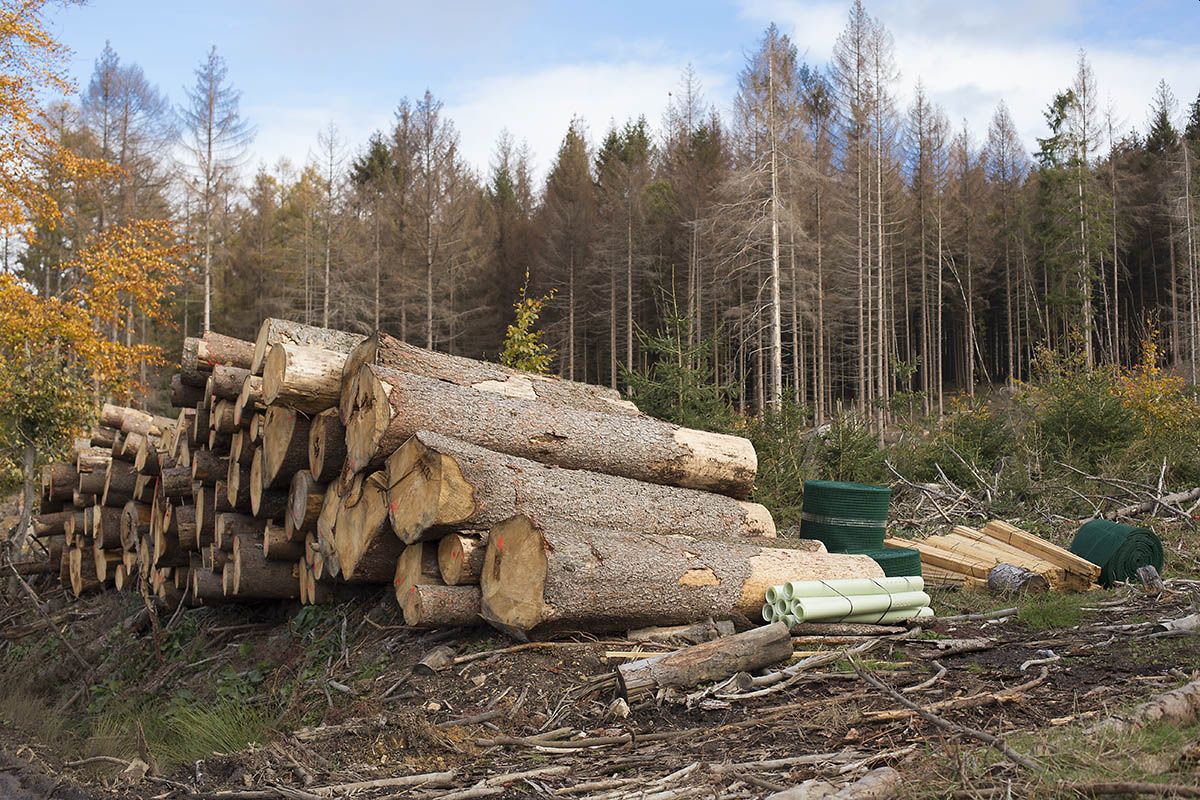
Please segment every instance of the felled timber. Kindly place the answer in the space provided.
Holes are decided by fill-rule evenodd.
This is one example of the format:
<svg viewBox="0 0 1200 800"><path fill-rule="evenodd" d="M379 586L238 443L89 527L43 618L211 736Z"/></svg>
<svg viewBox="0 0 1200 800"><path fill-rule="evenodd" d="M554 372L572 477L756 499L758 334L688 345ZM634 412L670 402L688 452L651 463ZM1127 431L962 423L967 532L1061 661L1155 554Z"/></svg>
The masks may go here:
<svg viewBox="0 0 1200 800"><path fill-rule="evenodd" d="M340 394L342 370L347 354L314 346L302 346L282 341L272 347L265 361L263 371L263 399L269 405L284 405L311 415L337 406Z"/></svg>
<svg viewBox="0 0 1200 800"><path fill-rule="evenodd" d="M319 327L277 318L266 318L260 327L254 346L254 352L250 368L251 372L261 376L269 351L275 344L286 343L303 346L314 346L342 353L348 353L365 338L364 335Z"/></svg>
<svg viewBox="0 0 1200 800"><path fill-rule="evenodd" d="M375 366L365 366L360 373L354 409L347 425L347 467L355 472L380 464L417 431L433 431L496 451L574 469L584 469L654 483L686 487L742 497L752 490L758 460L752 444L744 438L683 428L650 417L609 414L486 392Z"/></svg>
<svg viewBox="0 0 1200 800"><path fill-rule="evenodd" d="M712 493L655 484L579 469L562 469L515 456L501 454L432 433L418 432L387 460L389 509L395 534L405 543L438 538L447 531L468 528L485 529L516 514L566 516L582 524L619 529L635 520L638 532L714 537L775 536L775 526L769 511L763 506Z"/></svg>
<svg viewBox="0 0 1200 800"><path fill-rule="evenodd" d="M451 533L443 537L438 544L438 567L443 580L449 586L466 585L478 585L486 552L487 534L483 533Z"/></svg>
<svg viewBox="0 0 1200 800"><path fill-rule="evenodd" d="M393 581L396 561L405 546L393 533L388 517L388 497L386 487L386 473L379 471L358 479L352 491L342 496L333 529L332 543L338 559L341 575L345 580L384 583Z"/></svg>
<svg viewBox="0 0 1200 800"><path fill-rule="evenodd" d="M716 541L684 536L653 535L583 526L573 521L517 516L490 529L481 581L484 617L502 630L520 635L536 630L565 629L596 631L633 629L653 625L683 624L708 617L758 617L767 588L789 581L884 577L881 567L868 556L814 553L764 546L746 541Z"/></svg>
<svg viewBox="0 0 1200 800"><path fill-rule="evenodd" d="M316 480L322 483L330 483L339 475L345 462L346 454L345 429L336 409L327 409L314 417L309 428L309 469Z"/></svg>
<svg viewBox="0 0 1200 800"><path fill-rule="evenodd" d="M418 584L412 586L403 601L402 608L406 625L422 628L472 627L484 622L480 616L481 591L476 585L445 586L432 584Z"/></svg>

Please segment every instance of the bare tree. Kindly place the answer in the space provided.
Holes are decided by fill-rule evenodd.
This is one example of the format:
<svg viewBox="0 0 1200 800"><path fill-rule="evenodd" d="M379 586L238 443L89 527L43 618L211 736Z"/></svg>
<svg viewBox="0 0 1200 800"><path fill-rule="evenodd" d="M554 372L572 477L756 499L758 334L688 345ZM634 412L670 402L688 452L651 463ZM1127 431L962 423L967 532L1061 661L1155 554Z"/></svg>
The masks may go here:
<svg viewBox="0 0 1200 800"><path fill-rule="evenodd" d="M187 101L178 111L186 133L185 144L193 159L192 166L197 182L188 185L198 194L201 231L203 294L202 333L211 328L212 304L212 273L214 238L214 218L219 210L218 203L227 183L232 181L254 133L253 127L240 116L240 92L229 85L227 64L214 46L195 72L195 83L186 92Z"/></svg>

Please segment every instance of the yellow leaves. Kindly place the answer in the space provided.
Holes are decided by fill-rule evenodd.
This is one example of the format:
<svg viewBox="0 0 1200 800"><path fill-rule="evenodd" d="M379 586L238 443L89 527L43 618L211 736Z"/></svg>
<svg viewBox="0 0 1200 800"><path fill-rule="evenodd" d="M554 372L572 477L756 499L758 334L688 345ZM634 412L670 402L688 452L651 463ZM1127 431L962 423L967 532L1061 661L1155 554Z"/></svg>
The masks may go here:
<svg viewBox="0 0 1200 800"><path fill-rule="evenodd" d="M40 220L51 228L61 219L61 212L52 196L38 178L34 165L47 162L67 180L82 180L111 172L109 165L70 153L57 142L43 120L39 101L46 96L65 94L72 88L66 72L68 51L46 29L43 12L48 0L0 0L0 229L21 233Z"/></svg>
<svg viewBox="0 0 1200 800"><path fill-rule="evenodd" d="M1162 354L1157 341L1157 332L1151 329L1142 343L1142 356L1138 364L1118 373L1117 391L1124 405L1137 412L1148 435L1170 435L1174 432L1191 432L1200 427L1200 404L1190 392L1184 379L1180 376L1167 373L1161 368Z"/></svg>
<svg viewBox="0 0 1200 800"><path fill-rule="evenodd" d="M135 308L151 320L166 321L168 309L160 302L179 279L179 270L175 260L181 255L182 250L169 224L160 220L140 220L107 230L97 236L67 268L73 267L86 277L87 284L85 292L80 292L77 299L90 310L93 318L102 328L120 332L132 323L131 309Z"/></svg>

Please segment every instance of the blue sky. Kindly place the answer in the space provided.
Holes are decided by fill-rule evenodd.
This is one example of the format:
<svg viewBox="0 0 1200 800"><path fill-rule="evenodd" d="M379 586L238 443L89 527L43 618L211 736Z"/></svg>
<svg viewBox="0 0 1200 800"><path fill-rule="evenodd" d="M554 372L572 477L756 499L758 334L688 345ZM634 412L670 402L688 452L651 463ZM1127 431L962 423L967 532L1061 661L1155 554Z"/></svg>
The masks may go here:
<svg viewBox="0 0 1200 800"><path fill-rule="evenodd" d="M140 63L150 80L177 101L208 47L215 44L228 61L231 81L243 92L243 112L258 129L250 163L272 165L281 157L301 164L315 148L318 132L333 122L352 153L373 130L388 126L399 98L433 90L459 127L464 154L478 169L486 168L496 137L504 127L531 145L539 170L545 170L572 115L584 115L595 138L614 120L643 113L656 124L686 65L694 65L710 102L727 112L743 60L769 22L776 21L812 63L824 63L845 21L849 0L785 0L556 2L463 0L429 2L262 0L183 2L176 0L92 0L88 5L53 10L54 28L74 53L72 69L80 85L85 85L96 56L108 39L124 61ZM965 119L980 140L996 102L1004 97L1030 147L1041 130L1041 112L1054 90L1070 84L1079 47L1087 48L1105 105L1111 102L1119 127L1143 126L1155 83L1166 77L1180 101L1179 116L1200 90L1200 1L1086 2L1075 0L867 0L868 11L882 19L895 36L900 108L905 106L918 77L957 125Z"/></svg>

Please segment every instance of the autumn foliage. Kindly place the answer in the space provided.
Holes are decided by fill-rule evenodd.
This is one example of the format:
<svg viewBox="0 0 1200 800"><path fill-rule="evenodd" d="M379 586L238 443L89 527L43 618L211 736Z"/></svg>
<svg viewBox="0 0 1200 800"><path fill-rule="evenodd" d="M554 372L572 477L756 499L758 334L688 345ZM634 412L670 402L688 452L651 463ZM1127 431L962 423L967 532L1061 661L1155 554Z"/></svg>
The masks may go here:
<svg viewBox="0 0 1200 800"><path fill-rule="evenodd" d="M7 461L10 476L18 461L26 492L19 540L28 525L36 461L69 444L71 437L92 418L97 401L107 397L128 397L141 367L163 358L157 348L133 342L134 318L167 323L165 299L179 279L176 262L180 254L174 231L166 221L137 220L105 229L79 245L73 257L60 267L80 277L78 283L58 297L42 294L13 275L0 273L0 452ZM67 52L47 31L43 16L46 0L0 0L0 161L0 227L34 245L35 231L52 230L62 222L62 211L39 177L35 165L51 162L67 180L83 183L113 175L117 167L73 153L55 141L39 111L44 96L71 90L64 71Z"/></svg>

